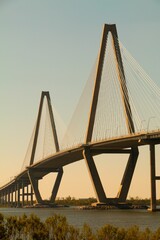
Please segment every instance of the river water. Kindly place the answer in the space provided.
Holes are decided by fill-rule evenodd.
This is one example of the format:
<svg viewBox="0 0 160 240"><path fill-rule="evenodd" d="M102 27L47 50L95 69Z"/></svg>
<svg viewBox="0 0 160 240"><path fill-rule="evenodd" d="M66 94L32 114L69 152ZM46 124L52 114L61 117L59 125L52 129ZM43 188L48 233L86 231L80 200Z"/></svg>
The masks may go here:
<svg viewBox="0 0 160 240"><path fill-rule="evenodd" d="M141 230L143 230L148 227L152 230L156 230L160 225L160 212L149 212L146 210L136 210L138 209L130 210L120 210L116 209L106 210L83 210L75 207L68 207L66 208L0 208L0 212L5 216L9 216L13 215L16 216L20 216L25 213L27 216L31 214L36 214L43 222L47 218L55 214L59 214L65 216L66 216L68 222L72 225L78 227L82 227L84 223L89 224L95 230L105 225L106 224L110 224L119 227L129 227L135 225L139 226Z"/></svg>

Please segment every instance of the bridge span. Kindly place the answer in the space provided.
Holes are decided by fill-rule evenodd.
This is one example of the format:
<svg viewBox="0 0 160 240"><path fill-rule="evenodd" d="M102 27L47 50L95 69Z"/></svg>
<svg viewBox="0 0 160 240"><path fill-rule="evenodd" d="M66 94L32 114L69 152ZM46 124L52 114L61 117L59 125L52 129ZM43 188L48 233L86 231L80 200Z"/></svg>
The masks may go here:
<svg viewBox="0 0 160 240"><path fill-rule="evenodd" d="M69 149L55 153L54 155L40 161L28 167L22 172L18 175L12 180L3 186L2 186L0 190L1 202L7 203L12 206L20 206L20 204L25 205L25 202L29 202L28 196L33 204L33 190L35 195L37 202L43 204L43 201L40 194L38 187L38 181L42 179L46 175L52 172L56 172L58 173L56 181L51 194L50 202L53 203L55 200L58 190L63 173L63 167L74 162L79 161L85 159L87 165L89 170L97 198L98 202L110 204L117 203L122 203L126 200L134 170L138 155L137 149L139 146L148 145L150 146L151 180L152 186L151 206L156 203L155 194L155 190L156 180L160 180L160 176L155 176L155 145L160 143L160 131L154 131L156 132L146 133L147 132L127 136L123 136L120 138L116 138L105 141L87 144L83 144L74 148ZM93 157L99 154L127 154L130 156L120 185L120 190L117 195L114 199L107 198L98 174L96 167L94 163ZM30 192L28 192L28 188L31 184ZM17 194L15 195L13 201L13 194ZM24 192L26 188L27 192ZM25 198L26 195L27 201Z"/></svg>
<svg viewBox="0 0 160 240"><path fill-rule="evenodd" d="M54 203L60 185L64 170L63 167L67 165L84 159L94 188L98 203L109 204L125 203L132 179L139 154L139 146L148 145L150 149L150 168L151 190L151 211L156 211L156 181L160 180L160 176L156 176L155 151L155 145L160 144L160 130L155 128L151 130L149 128L150 119L154 117L149 115L148 125L146 130L140 128L139 132L136 127L136 121L137 117L134 116L134 105L132 105L132 99L128 88L127 81L119 44L117 31L115 25L109 25L105 24L103 30L101 44L94 76L94 85L92 90L92 94L89 114L85 134L84 140L74 146L61 149L57 129L51 103L49 92L42 92L37 119L28 163L21 172L10 181L4 185L0 187L0 203L10 206L23 206L29 203L33 204L33 194L37 202L43 205L44 201L41 196L38 185L39 181L46 175L52 172L56 172L57 176L51 193L50 203ZM103 124L105 127L101 131L101 133L107 132L106 126L112 127L110 126L114 119L121 119L120 126L124 125L124 131L116 135L115 132L110 136L105 136L98 139L94 138L95 126L97 123L96 114L100 111L98 107L101 100L100 95L102 90L104 90L103 79L105 74L112 76L105 68L106 63L107 40L110 33L111 37L111 44L113 51L112 55L107 54L114 57L115 65L115 69L117 80L118 90L115 95L116 101L115 107L114 109L108 105L105 107L110 109L111 120L109 120L108 115L103 123L100 123L100 129ZM128 154L128 160L120 185L117 195L113 198L109 198L107 197L94 161L94 156L101 154ZM44 99L46 99L49 119L50 123L55 152L43 158L36 162L35 159L37 145L40 129ZM117 104L121 105L118 110ZM101 113L104 113L104 108ZM143 120L141 120L141 126L142 124Z"/></svg>

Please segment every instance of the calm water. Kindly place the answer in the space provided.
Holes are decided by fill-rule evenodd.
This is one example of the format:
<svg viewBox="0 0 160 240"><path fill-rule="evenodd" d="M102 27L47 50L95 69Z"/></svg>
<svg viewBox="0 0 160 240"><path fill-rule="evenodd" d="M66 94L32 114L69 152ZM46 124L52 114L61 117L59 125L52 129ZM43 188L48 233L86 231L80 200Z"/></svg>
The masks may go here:
<svg viewBox="0 0 160 240"><path fill-rule="evenodd" d="M33 209L25 208L27 209L15 208L0 208L0 212L6 216L14 215L19 216L24 214L29 215L33 213L37 215L40 219L44 221L46 218L51 216L55 214L60 214L66 216L67 219L69 223L73 225L78 227L82 227L84 223L88 224L94 229L100 228L106 224L111 224L120 227L127 227L135 225L138 225L142 230L148 227L153 230L156 230L159 226L160 228L160 212L156 212L152 213L147 211L148 210L81 210L77 208L46 208L42 209L42 208Z"/></svg>

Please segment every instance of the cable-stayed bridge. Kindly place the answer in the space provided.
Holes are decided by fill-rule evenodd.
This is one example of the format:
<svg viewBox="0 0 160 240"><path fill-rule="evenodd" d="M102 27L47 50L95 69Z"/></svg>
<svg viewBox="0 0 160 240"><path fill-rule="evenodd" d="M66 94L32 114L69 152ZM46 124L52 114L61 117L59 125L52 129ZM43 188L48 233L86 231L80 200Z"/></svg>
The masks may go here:
<svg viewBox="0 0 160 240"><path fill-rule="evenodd" d="M20 173L4 185L0 187L0 198L1 204L5 204L19 206L29 202L33 203L33 195L38 203L44 203L39 190L38 183L44 176L52 172L58 173L51 193L50 202L54 203L63 175L63 167L74 162L84 159L94 188L98 203L116 204L125 202L127 197L130 186L139 154L139 147L143 145L150 145L151 191L151 211L156 210L156 181L160 180L160 176L156 176L155 149L155 145L160 144L160 90L145 72L142 68L119 41L116 26L105 24L103 30L99 53L94 66L66 132L62 134L60 125L55 112L52 107L49 92L42 92L37 119ZM113 198L107 197L94 161L94 156L102 154L128 154L128 160L120 185L117 195Z"/></svg>

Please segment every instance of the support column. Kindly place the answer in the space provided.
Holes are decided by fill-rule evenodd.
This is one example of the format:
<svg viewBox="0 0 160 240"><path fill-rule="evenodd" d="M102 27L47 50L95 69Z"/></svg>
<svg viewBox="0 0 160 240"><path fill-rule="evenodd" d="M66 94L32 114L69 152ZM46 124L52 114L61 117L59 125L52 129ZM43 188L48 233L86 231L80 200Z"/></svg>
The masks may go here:
<svg viewBox="0 0 160 240"><path fill-rule="evenodd" d="M1 204L4 205L4 194L2 190L1 195Z"/></svg>
<svg viewBox="0 0 160 240"><path fill-rule="evenodd" d="M63 168L61 169L60 170L57 175L57 177L55 183L53 187L52 194L50 200L51 204L52 203L55 201L58 191L61 181L63 174Z"/></svg>
<svg viewBox="0 0 160 240"><path fill-rule="evenodd" d="M10 206L10 188L8 188L8 206Z"/></svg>
<svg viewBox="0 0 160 240"><path fill-rule="evenodd" d="M154 144L150 144L150 171L151 187L151 195L150 210L152 211L156 211L156 179L155 164L155 146Z"/></svg>
<svg viewBox="0 0 160 240"><path fill-rule="evenodd" d="M106 202L106 197L101 181L95 164L89 148L85 148L83 152L83 155L89 172L93 185L98 201L104 203Z"/></svg>
<svg viewBox="0 0 160 240"><path fill-rule="evenodd" d="M120 189L117 195L117 197L119 200L119 202L125 202L128 194L129 189L133 175L137 161L139 153L137 146L136 148L131 148L131 153L129 157L125 171L121 182Z"/></svg>
<svg viewBox="0 0 160 240"><path fill-rule="evenodd" d="M15 182L15 203L14 205L16 208L17 204L17 184Z"/></svg>
<svg viewBox="0 0 160 240"><path fill-rule="evenodd" d="M0 206L2 203L2 192L0 190Z"/></svg>
<svg viewBox="0 0 160 240"><path fill-rule="evenodd" d="M17 207L20 207L20 184L21 183L17 182Z"/></svg>
<svg viewBox="0 0 160 240"><path fill-rule="evenodd" d="M1 190L0 195L0 204L3 205L4 204L4 200L3 193Z"/></svg>
<svg viewBox="0 0 160 240"><path fill-rule="evenodd" d="M28 185L26 186L27 190L27 201L26 199L27 202L27 206L29 201L28 198Z"/></svg>
<svg viewBox="0 0 160 240"><path fill-rule="evenodd" d="M24 206L25 202L24 196L25 196L24 182L22 179L22 208Z"/></svg>
<svg viewBox="0 0 160 240"><path fill-rule="evenodd" d="M43 201L38 188L38 179L35 178L33 174L32 172L31 174L31 170L28 170L28 174L30 182L34 192L37 203L42 203Z"/></svg>
<svg viewBox="0 0 160 240"><path fill-rule="evenodd" d="M5 205L5 190L3 190L3 205Z"/></svg>
<svg viewBox="0 0 160 240"><path fill-rule="evenodd" d="M4 205L6 205L6 191L4 189Z"/></svg>
<svg viewBox="0 0 160 240"><path fill-rule="evenodd" d="M30 195L31 193L30 197L31 201L31 205L33 205L33 189L31 185L30 188L30 193L31 191Z"/></svg>
<svg viewBox="0 0 160 240"><path fill-rule="evenodd" d="M13 186L11 189L11 205L13 208Z"/></svg>

